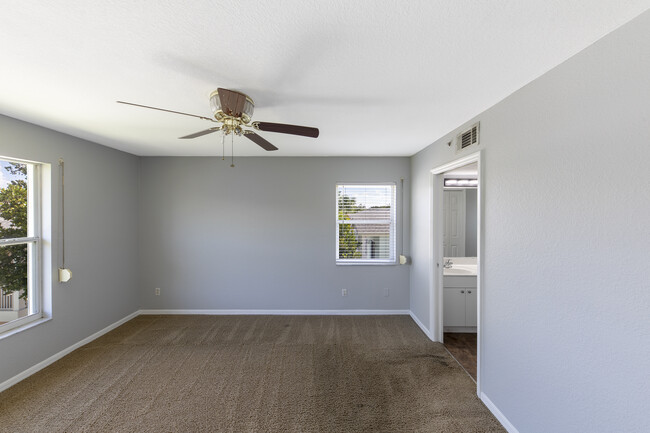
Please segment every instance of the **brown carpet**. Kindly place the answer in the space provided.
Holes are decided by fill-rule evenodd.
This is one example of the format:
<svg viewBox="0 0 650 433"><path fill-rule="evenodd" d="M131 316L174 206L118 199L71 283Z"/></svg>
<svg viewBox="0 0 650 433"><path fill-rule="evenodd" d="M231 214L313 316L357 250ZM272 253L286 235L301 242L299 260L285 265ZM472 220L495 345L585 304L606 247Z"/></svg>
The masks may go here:
<svg viewBox="0 0 650 433"><path fill-rule="evenodd" d="M408 316L139 316L0 394L0 432L388 432L501 432L505 431L475 395L475 384L439 343L431 343Z"/></svg>

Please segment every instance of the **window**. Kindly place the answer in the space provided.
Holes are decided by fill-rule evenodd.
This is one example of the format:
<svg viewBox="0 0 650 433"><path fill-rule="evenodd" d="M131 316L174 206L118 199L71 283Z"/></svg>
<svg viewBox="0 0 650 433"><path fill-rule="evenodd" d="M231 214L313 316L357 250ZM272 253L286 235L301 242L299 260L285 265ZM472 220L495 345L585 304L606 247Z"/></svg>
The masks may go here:
<svg viewBox="0 0 650 433"><path fill-rule="evenodd" d="M396 184L337 184L336 190L337 206L337 253L336 260L337 264L394 264L396 259L395 223L396 205Z"/></svg>
<svg viewBox="0 0 650 433"><path fill-rule="evenodd" d="M16 160L0 159L0 333L42 317L40 273L41 228L40 213L40 165Z"/></svg>

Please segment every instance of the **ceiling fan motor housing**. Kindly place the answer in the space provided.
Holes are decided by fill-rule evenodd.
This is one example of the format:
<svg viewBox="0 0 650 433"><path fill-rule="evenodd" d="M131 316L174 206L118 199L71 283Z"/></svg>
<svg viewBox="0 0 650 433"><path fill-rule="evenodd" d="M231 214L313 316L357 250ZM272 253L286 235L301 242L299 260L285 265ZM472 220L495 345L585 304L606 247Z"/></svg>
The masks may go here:
<svg viewBox="0 0 650 433"><path fill-rule="evenodd" d="M221 122L227 117L232 117L239 120L241 124L246 124L250 123L254 109L254 102L250 97L240 92L220 88L210 93L210 106L216 119Z"/></svg>

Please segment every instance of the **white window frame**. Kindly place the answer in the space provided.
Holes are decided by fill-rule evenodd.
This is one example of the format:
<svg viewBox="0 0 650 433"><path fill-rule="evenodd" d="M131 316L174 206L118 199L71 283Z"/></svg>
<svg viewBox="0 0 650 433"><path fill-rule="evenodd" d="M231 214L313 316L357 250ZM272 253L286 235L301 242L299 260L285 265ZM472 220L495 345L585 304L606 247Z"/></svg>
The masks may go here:
<svg viewBox="0 0 650 433"><path fill-rule="evenodd" d="M397 217L397 186L396 182L337 182L335 188L335 232L336 246L335 253L336 265L397 265ZM341 222L338 218L338 187L347 185L354 186L392 186L391 206L389 235L390 255L389 259L343 259L339 258L339 229ZM381 221L377 221L373 223L378 223Z"/></svg>
<svg viewBox="0 0 650 433"><path fill-rule="evenodd" d="M27 212L31 217L26 238L0 239L0 247L24 244L28 245L28 301L30 314L24 317L13 320L0 326L0 335L17 328L22 327L43 317L43 288L41 271L43 267L42 262L42 181L42 164L34 162L0 156L0 160L27 165L27 190L28 196L27 200L28 206Z"/></svg>

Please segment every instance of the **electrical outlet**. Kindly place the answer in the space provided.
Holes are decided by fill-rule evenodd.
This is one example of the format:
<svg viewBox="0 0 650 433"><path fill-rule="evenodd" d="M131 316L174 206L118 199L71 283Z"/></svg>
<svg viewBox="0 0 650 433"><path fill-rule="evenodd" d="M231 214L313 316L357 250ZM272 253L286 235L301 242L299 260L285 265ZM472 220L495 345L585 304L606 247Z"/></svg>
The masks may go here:
<svg viewBox="0 0 650 433"><path fill-rule="evenodd" d="M155 288L155 295L158 296L160 295L161 289L159 288Z"/></svg>
<svg viewBox="0 0 650 433"><path fill-rule="evenodd" d="M341 292L342 296L347 296L348 294L348 290L346 289L342 289Z"/></svg>
<svg viewBox="0 0 650 433"><path fill-rule="evenodd" d="M389 295L389 288L384 288L384 297L388 297Z"/></svg>

